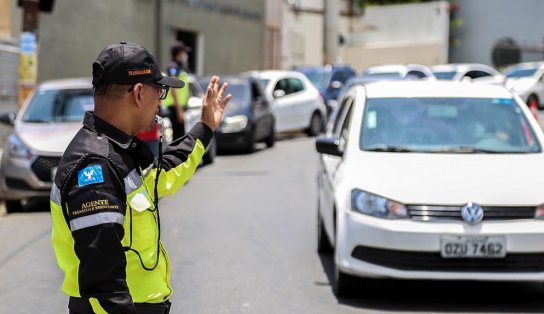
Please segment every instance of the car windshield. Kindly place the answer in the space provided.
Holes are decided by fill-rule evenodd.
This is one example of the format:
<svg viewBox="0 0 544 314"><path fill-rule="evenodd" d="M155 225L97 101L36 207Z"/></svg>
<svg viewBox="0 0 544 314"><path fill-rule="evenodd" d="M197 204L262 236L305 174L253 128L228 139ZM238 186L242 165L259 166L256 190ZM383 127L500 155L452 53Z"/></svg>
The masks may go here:
<svg viewBox="0 0 544 314"><path fill-rule="evenodd" d="M519 78L530 77L534 75L536 73L537 69L538 68L529 68L521 69L517 68L519 69L513 69L505 74L507 78Z"/></svg>
<svg viewBox="0 0 544 314"><path fill-rule="evenodd" d="M265 89L270 80L271 79L260 79L259 82L260 83L262 88Z"/></svg>
<svg viewBox="0 0 544 314"><path fill-rule="evenodd" d="M455 71L446 71L444 72L433 72L433 73L438 80L452 80L457 72Z"/></svg>
<svg viewBox="0 0 544 314"><path fill-rule="evenodd" d="M46 90L38 91L31 100L22 117L22 122L35 123L66 122L75 122L82 121L86 111L92 111L94 107L93 89L70 89L68 90Z"/></svg>
<svg viewBox="0 0 544 314"><path fill-rule="evenodd" d="M299 69L298 71L302 73L319 89L323 89L328 86L328 81L330 80L331 74L331 73L322 69Z"/></svg>
<svg viewBox="0 0 544 314"><path fill-rule="evenodd" d="M402 77L401 73L397 72L380 72L376 73L367 73L363 74L363 78L371 80L398 80L402 78Z"/></svg>
<svg viewBox="0 0 544 314"><path fill-rule="evenodd" d="M364 114L360 140L360 149L367 151L425 152L436 153L535 153L540 152L541 148L532 129L517 103L510 98L376 98L367 101Z"/></svg>
<svg viewBox="0 0 544 314"><path fill-rule="evenodd" d="M237 111L245 107L249 106L251 99L251 93L250 86L248 83L241 81L229 81L229 84L227 93L232 94L232 99L229 104L225 109L226 113Z"/></svg>

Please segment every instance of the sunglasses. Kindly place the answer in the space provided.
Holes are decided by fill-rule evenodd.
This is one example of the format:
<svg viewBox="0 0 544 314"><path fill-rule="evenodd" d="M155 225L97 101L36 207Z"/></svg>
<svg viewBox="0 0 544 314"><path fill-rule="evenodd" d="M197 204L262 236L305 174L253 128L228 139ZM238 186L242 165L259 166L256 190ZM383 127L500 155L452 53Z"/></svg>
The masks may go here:
<svg viewBox="0 0 544 314"><path fill-rule="evenodd" d="M147 85L155 87L159 89L160 91L160 93L158 99L160 100L164 100L167 96L169 89L169 87L164 85L153 83L144 83L142 84ZM133 85L126 91L129 92L129 93L133 91L135 85Z"/></svg>

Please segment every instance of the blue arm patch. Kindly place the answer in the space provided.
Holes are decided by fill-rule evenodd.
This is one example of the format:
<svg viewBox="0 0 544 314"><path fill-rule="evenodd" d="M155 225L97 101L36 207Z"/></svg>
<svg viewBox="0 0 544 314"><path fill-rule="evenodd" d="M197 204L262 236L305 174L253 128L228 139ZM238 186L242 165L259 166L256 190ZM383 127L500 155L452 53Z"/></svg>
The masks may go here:
<svg viewBox="0 0 544 314"><path fill-rule="evenodd" d="M103 173L101 165L97 164L92 164L94 165L90 165L85 168L78 171L78 181L79 187L97 183L100 183L104 182Z"/></svg>

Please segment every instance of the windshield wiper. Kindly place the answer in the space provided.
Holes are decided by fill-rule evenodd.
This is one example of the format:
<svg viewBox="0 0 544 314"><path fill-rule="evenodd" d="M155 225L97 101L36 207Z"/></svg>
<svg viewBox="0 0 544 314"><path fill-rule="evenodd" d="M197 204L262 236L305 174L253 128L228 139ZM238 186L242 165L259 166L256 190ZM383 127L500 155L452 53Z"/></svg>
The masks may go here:
<svg viewBox="0 0 544 314"><path fill-rule="evenodd" d="M427 151L430 153L463 153L467 154L476 153L495 154L499 154L528 153L525 151L511 151L501 150L501 151L482 148L471 146L454 146L452 147L446 147L434 149Z"/></svg>
<svg viewBox="0 0 544 314"><path fill-rule="evenodd" d="M367 148L365 148L365 151L382 152L419 152L404 146L385 145L381 145L379 146L374 146Z"/></svg>

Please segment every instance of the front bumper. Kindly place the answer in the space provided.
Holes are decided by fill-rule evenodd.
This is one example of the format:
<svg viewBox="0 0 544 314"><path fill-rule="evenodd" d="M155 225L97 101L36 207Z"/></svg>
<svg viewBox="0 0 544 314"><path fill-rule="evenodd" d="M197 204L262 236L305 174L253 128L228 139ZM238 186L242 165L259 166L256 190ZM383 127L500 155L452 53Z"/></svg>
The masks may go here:
<svg viewBox="0 0 544 314"><path fill-rule="evenodd" d="M363 277L410 279L517 281L544 281L544 222L530 219L515 221L496 221L484 222L474 226L459 222L421 222L409 220L387 220L345 211L338 216L338 235L335 259L339 269L346 273ZM440 254L442 236L501 236L506 238L506 258L442 258Z"/></svg>
<svg viewBox="0 0 544 314"><path fill-rule="evenodd" d="M6 200L20 200L30 198L36 198L49 197L53 179L54 171L60 161L60 157L48 156L34 156L29 160L11 157L4 153L0 167L0 185L1 197Z"/></svg>
<svg viewBox="0 0 544 314"><path fill-rule="evenodd" d="M251 127L248 127L243 130L236 132L223 133L217 130L215 134L216 140L217 148L222 150L235 149L243 148L248 146L251 142L253 140L252 135Z"/></svg>

